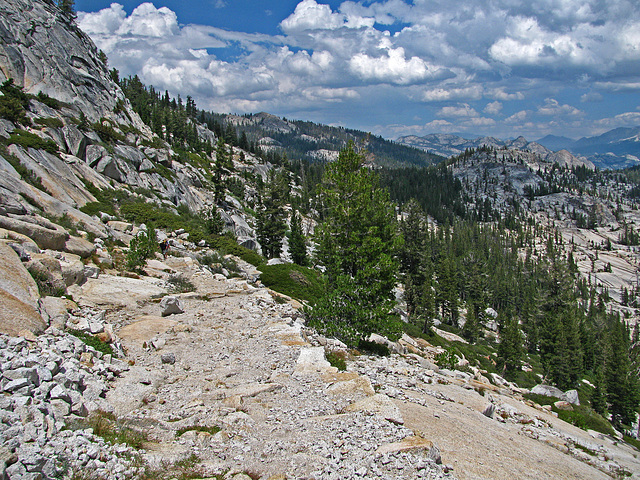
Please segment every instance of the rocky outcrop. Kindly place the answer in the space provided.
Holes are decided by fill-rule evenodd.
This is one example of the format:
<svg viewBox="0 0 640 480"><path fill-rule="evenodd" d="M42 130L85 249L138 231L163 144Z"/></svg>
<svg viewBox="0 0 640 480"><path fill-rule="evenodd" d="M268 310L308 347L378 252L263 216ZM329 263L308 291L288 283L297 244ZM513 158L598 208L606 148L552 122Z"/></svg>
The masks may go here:
<svg viewBox="0 0 640 480"><path fill-rule="evenodd" d="M129 104L110 77L107 66L99 60L97 50L92 41L51 3L41 1L19 0L1 0L0 5L0 36L0 82L12 77L16 84L24 87L27 92L35 94L42 92L68 105L77 117L81 111L92 122L98 121L101 117L114 118L124 123L128 113L135 127L141 130L147 129L136 114L132 116L130 108L118 115L114 114L116 103ZM65 137L73 154L81 153L84 140L69 126Z"/></svg>
<svg viewBox="0 0 640 480"><path fill-rule="evenodd" d="M15 251L4 241L0 240L0 306L0 333L17 335L24 331L30 331L36 333L43 331L47 326L38 310L38 287L30 274L26 269Z"/></svg>

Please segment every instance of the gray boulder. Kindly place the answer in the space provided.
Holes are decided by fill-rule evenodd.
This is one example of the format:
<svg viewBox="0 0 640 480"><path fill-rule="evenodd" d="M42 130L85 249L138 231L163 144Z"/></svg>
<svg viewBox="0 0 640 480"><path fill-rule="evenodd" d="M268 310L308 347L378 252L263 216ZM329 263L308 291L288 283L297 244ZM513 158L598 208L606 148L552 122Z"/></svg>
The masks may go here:
<svg viewBox="0 0 640 480"><path fill-rule="evenodd" d="M163 317L168 316L174 314L180 314L184 312L184 309L181 302L179 298L175 296L165 296L161 301L160 305L161 309L161 314Z"/></svg>

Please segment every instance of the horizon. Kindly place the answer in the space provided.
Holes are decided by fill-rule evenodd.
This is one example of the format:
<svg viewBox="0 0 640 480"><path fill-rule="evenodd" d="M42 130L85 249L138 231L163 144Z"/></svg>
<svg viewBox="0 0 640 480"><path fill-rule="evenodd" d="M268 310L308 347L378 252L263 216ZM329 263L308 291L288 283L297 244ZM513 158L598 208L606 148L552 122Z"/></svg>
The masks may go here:
<svg viewBox="0 0 640 480"><path fill-rule="evenodd" d="M629 0L617 0L604 5L598 1L550 0L540 5L502 0L492 2L465 0L454 4L422 0L299 1L269 2L254 0L210 0L204 5L168 0L154 2L77 0L78 24L108 56L110 68L117 68L122 76L137 75L146 84L176 96L193 96L198 108L219 113L255 113L263 111L279 116L362 130L393 140L405 135L454 134L464 137L491 136L504 139L522 136L532 141L550 134L575 139L602 134L615 128L640 126L640 13Z"/></svg>

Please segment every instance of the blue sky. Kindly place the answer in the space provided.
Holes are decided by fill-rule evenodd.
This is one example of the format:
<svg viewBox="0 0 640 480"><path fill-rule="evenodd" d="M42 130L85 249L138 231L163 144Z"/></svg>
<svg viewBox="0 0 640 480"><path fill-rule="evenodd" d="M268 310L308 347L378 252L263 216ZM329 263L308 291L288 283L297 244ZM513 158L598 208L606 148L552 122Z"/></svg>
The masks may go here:
<svg viewBox="0 0 640 480"><path fill-rule="evenodd" d="M195 99L199 108L224 113L255 113L263 111L286 117L360 129L394 139L401 135L438 133L479 134L507 138L522 135L533 140L550 133L575 138L597 134L621 126L640 126L640 11L635 0L399 0L324 1L320 0L269 1L251 0L161 1L157 2L77 0L78 24L108 56L110 65L126 76L136 74L148 85Z"/></svg>

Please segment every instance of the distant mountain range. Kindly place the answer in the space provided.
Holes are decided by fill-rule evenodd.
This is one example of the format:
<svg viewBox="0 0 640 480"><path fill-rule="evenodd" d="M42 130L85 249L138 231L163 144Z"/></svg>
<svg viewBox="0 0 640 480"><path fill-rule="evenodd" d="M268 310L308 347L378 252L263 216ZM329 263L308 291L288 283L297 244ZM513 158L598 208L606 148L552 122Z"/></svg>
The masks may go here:
<svg viewBox="0 0 640 480"><path fill-rule="evenodd" d="M640 164L640 127L614 129L599 136L587 137L576 140L562 136L548 135L534 142L530 142L523 137L519 137L514 140L503 140L492 137L480 137L464 138L458 135L444 134L432 134L420 137L416 136L402 136L396 142L423 149L431 153L447 157L460 154L469 148L477 148L483 145L498 147L516 148L544 154L565 150L580 159L589 161L599 168L608 169L618 169L625 168Z"/></svg>

